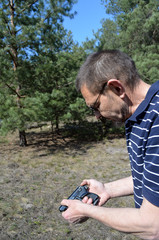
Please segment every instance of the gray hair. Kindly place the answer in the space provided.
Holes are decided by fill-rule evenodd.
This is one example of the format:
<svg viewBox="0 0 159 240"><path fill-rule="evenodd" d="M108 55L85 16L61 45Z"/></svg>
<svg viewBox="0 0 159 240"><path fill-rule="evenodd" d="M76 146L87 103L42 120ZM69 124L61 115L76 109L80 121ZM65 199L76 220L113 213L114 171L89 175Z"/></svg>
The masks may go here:
<svg viewBox="0 0 159 240"><path fill-rule="evenodd" d="M124 83L131 89L133 90L139 81L140 77L137 71L134 61L126 54L118 50L105 50L103 51L97 52L90 55L89 55L84 63L81 67L77 76L76 81L76 88L79 92L80 91L82 86L85 84L90 91L95 94L99 92L100 92L104 83L111 79L115 79L119 80Z"/></svg>

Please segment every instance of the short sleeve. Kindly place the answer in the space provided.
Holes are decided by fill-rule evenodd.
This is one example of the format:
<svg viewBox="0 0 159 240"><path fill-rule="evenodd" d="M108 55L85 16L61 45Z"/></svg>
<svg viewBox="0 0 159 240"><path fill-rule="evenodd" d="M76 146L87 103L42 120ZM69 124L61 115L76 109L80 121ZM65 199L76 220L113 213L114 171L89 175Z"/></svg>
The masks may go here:
<svg viewBox="0 0 159 240"><path fill-rule="evenodd" d="M159 207L159 117L158 114L154 121L149 134L149 138L148 136L145 152L144 167L143 176L143 196L150 202L155 205Z"/></svg>

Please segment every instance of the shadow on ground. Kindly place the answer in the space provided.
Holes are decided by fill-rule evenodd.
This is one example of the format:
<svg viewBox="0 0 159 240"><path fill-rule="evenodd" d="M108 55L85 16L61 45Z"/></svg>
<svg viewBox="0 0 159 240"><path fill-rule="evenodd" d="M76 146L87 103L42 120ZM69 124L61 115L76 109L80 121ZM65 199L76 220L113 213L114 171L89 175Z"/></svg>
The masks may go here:
<svg viewBox="0 0 159 240"><path fill-rule="evenodd" d="M23 148L18 146L18 133L8 135L7 138L0 137L0 236L0 240L29 240L89 240L134 240L135 238L129 235L123 234L111 229L92 219L82 224L76 225L70 225L64 221L58 209L63 198L67 198L71 193L81 182L84 178L95 178L100 181L105 182L128 176L130 175L130 169L125 140L121 134L116 134L112 133L102 138L98 136L95 126L90 125L85 128L81 129L73 127L73 130L68 126L62 129L57 133L52 134L49 129L30 129L27 133L28 146ZM134 207L133 197L111 199L106 206L109 207ZM89 132L89 127L94 128ZM87 134L92 131L93 133Z"/></svg>

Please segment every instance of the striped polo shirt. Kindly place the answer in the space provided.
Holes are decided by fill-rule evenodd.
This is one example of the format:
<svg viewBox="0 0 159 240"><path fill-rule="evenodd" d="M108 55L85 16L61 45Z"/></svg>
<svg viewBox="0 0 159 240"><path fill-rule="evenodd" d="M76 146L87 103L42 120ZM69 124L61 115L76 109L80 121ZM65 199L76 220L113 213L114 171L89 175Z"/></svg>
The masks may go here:
<svg viewBox="0 0 159 240"><path fill-rule="evenodd" d="M134 113L125 123L127 146L129 155L134 186L134 195L135 207L140 208L144 197L150 202L159 207L159 80L149 88L149 89L145 98L138 107Z"/></svg>

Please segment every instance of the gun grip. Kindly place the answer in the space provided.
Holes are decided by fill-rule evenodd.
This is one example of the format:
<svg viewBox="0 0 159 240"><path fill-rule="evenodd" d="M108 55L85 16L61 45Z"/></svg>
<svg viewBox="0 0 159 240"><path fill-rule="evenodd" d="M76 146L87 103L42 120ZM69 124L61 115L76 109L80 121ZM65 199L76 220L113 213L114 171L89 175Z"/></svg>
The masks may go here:
<svg viewBox="0 0 159 240"><path fill-rule="evenodd" d="M85 196L89 196L87 197L92 198L93 202L93 205L97 205L99 201L99 196L96 194L94 193L90 193L90 192Z"/></svg>

